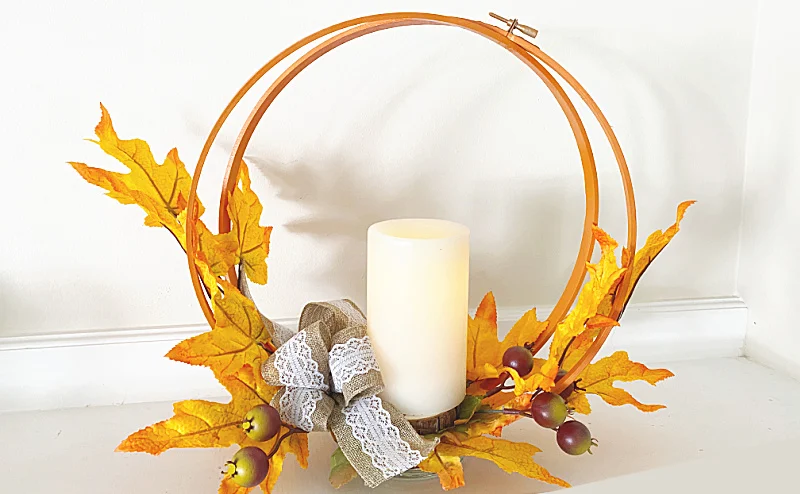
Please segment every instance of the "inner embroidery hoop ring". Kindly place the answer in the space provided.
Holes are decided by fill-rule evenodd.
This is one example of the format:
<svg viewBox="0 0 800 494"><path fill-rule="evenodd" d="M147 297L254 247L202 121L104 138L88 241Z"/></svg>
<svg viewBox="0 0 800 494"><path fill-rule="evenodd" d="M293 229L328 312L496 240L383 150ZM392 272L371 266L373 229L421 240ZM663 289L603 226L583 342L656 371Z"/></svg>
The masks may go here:
<svg viewBox="0 0 800 494"><path fill-rule="evenodd" d="M626 249L635 253L637 229L634 193L628 167L618 140L607 119L589 94L570 73L533 43L509 30L479 21L427 13L412 12L379 14L356 18L335 24L303 38L279 53L256 72L233 97L212 127L197 161L188 199L187 238L187 259L194 291L209 324L213 327L215 323L212 309L195 266L197 212L195 208L199 180L209 152L224 123L243 98L258 81L280 62L316 41L328 37L304 53L282 73L262 95L243 124L230 156L219 201L219 233L230 232L231 224L227 211L228 196L236 186L240 166L248 144L267 109L286 86L310 64L343 44L371 33L404 26L425 25L457 27L479 35L494 42L517 57L540 78L559 104L572 130L580 155L585 187L585 209L584 226L580 246L572 272L562 294L548 318L551 324L535 343L534 352L542 348L556 330L552 321L561 321L572 306L582 286L586 273L586 263L590 261L594 246L592 226L597 224L599 213L599 195L597 173L593 152L583 123L568 95L554 75L558 76L578 94L602 128L617 162L626 201L627 229ZM611 331L611 327L601 330L589 350L556 384L553 391L558 393L570 385L598 353ZM629 285L634 256L629 256L620 290L626 290ZM624 308L623 296L614 301L609 317L617 319ZM237 284L238 274L233 267L228 275L229 281Z"/></svg>

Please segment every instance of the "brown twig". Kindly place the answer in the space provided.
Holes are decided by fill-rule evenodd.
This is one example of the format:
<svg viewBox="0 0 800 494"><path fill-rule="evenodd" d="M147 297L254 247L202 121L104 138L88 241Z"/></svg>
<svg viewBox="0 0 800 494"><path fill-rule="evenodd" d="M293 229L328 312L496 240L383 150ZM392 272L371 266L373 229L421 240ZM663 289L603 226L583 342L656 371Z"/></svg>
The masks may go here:
<svg viewBox="0 0 800 494"><path fill-rule="evenodd" d="M479 410L474 413L477 414L495 414L516 415L523 416L528 418L532 418L531 414L525 410L507 409L504 409L497 410Z"/></svg>
<svg viewBox="0 0 800 494"><path fill-rule="evenodd" d="M574 341L575 341L576 337L572 337L566 346L559 360L558 364L558 368L561 369L561 368L569 350Z"/></svg>
<svg viewBox="0 0 800 494"><path fill-rule="evenodd" d="M296 433L301 433L306 431L299 428L293 427L284 434L277 439L269 453L267 455L268 458L272 458L276 453L280 446L282 442L290 436Z"/></svg>
<svg viewBox="0 0 800 494"><path fill-rule="evenodd" d="M488 392L485 396L485 398L487 398L502 391L511 390L515 388L516 387L512 385L510 386L499 386L495 388Z"/></svg>

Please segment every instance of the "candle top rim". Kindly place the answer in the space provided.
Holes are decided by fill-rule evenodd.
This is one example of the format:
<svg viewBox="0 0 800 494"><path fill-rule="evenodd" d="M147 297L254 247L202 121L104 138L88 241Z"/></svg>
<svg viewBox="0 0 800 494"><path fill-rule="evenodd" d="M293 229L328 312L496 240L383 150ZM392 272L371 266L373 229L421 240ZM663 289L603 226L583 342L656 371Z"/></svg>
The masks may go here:
<svg viewBox="0 0 800 494"><path fill-rule="evenodd" d="M368 230L368 235L377 234L383 236L400 240L441 240L469 236L469 229L465 226L461 224L447 220L428 218L401 218L382 221L371 225Z"/></svg>

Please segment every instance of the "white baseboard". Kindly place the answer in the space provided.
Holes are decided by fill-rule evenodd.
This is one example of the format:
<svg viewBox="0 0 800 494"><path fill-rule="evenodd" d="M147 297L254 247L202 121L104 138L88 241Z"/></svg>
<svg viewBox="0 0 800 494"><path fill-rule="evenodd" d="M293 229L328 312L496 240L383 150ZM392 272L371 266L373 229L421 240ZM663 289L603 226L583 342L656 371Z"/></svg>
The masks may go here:
<svg viewBox="0 0 800 494"><path fill-rule="evenodd" d="M127 329L55 335L0 338L0 412L123 404L225 396L226 392L216 381L209 370L171 361L163 357L177 342L207 330L206 326L180 326L163 328ZM604 348L604 354L620 349L626 349L634 359L649 363L680 360L741 356L745 337L747 310L742 300L736 297L682 300L631 305ZM504 334L527 309L510 307L498 309L499 333ZM296 326L296 320L282 320L283 325ZM548 314L548 308L542 308L541 314Z"/></svg>

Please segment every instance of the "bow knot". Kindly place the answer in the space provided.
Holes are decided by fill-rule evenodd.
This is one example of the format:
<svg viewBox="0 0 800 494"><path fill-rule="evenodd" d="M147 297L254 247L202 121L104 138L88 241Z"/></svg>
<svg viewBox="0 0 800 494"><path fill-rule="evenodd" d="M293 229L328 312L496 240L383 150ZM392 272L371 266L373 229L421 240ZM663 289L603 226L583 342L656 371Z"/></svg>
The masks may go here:
<svg viewBox="0 0 800 494"><path fill-rule="evenodd" d="M384 388L379 366L366 333L366 318L354 303L348 300L308 304L302 312L298 332L286 340L263 365L262 374L268 384L283 387L272 400L272 404L280 413L282 420L308 432L331 430L344 454L368 486L373 487L390 478L418 465L433 449L436 442L423 439L411 426L402 414L389 403L377 396Z"/></svg>

